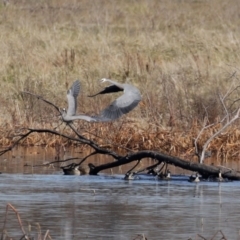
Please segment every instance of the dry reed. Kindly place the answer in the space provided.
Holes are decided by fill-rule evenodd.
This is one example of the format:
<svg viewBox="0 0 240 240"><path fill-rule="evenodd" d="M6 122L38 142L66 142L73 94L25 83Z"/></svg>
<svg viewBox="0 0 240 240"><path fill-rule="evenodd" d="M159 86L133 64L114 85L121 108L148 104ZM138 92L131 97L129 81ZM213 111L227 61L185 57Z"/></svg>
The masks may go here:
<svg viewBox="0 0 240 240"><path fill-rule="evenodd" d="M58 126L59 120L52 108L32 97L24 95L20 91L29 91L40 95L61 107L66 107L66 91L75 79L81 79L83 92L79 98L79 111L88 114L97 113L112 101L115 96L103 96L92 99L87 98L88 94L95 92L99 89L97 80L103 77L109 77L122 82L129 81L141 89L143 101L132 113L113 123L101 124L77 123L80 132L103 145L113 144L132 149L152 149L192 159L194 154L194 142L206 118L209 123L217 123L226 113L219 97L224 95L231 89L236 89L226 100L226 106L230 113L239 108L239 73L240 57L239 53L240 21L238 14L239 0L231 0L227 3L218 0L206 1L177 1L171 0L135 1L121 0L116 3L105 0L81 1L68 0L19 1L12 0L7 6L0 5L0 29L1 33L0 58L1 62L0 71L2 80L0 82L1 91L0 128L1 133L0 146L9 146L14 140L20 129L25 127L40 128L53 128ZM239 159L240 134L238 122L211 142L209 148L219 160ZM26 146L39 145L53 146L74 144L61 138L47 134L33 134L21 143ZM216 124L203 133L198 142L200 149L208 137L220 128L222 124ZM59 130L71 134L62 124Z"/></svg>
<svg viewBox="0 0 240 240"><path fill-rule="evenodd" d="M16 215L18 224L20 229L19 234L21 237L20 239L32 240L36 238L36 236L31 236L35 233L31 232L31 225L28 225L28 230L30 231L26 231L24 227L23 222L18 211L12 204L8 203L6 206L6 210L5 215L3 228L1 236L1 239L10 240L14 239L9 235L11 235L10 232L15 231L17 230L15 229L7 229L7 227L6 227L9 221L8 222L9 216L9 211L12 210ZM41 227L39 223L36 223L37 233L37 239L42 240L52 239L49 233L49 231L48 229L44 235L43 236L41 229ZM13 222L12 218L11 221Z"/></svg>

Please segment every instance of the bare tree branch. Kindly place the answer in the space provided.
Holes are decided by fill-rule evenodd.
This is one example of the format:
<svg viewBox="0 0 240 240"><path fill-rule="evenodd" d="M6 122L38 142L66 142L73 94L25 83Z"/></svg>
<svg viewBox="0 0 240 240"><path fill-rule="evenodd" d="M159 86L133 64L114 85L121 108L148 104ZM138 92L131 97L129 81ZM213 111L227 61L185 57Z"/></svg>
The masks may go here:
<svg viewBox="0 0 240 240"><path fill-rule="evenodd" d="M240 117L239 114L240 116L240 108L239 108L235 116L230 120L220 129L215 133L207 140L203 146L202 152L201 154L200 163L203 163L205 154L205 152L210 142L217 136L225 129L229 126Z"/></svg>
<svg viewBox="0 0 240 240"><path fill-rule="evenodd" d="M225 112L226 112L226 114L224 118L227 118L227 122L229 122L229 118L230 118L228 110L224 102L224 100L226 96L226 95L222 97L220 93L218 93L219 98L221 103L223 107Z"/></svg>
<svg viewBox="0 0 240 240"><path fill-rule="evenodd" d="M200 162L200 155L199 150L197 144L198 141L200 137L204 130L205 130L209 128L214 125L215 125L215 123L211 124L210 124L206 126L206 121L207 123L206 119L204 119L204 123L202 128L199 133L196 139L194 139L195 153L198 157Z"/></svg>

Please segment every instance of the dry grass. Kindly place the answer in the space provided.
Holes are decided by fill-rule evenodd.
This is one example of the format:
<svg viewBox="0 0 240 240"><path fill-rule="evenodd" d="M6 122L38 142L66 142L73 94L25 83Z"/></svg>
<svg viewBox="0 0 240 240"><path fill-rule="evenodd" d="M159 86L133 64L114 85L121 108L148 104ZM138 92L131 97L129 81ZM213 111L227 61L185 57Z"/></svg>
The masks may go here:
<svg viewBox="0 0 240 240"><path fill-rule="evenodd" d="M1 33L0 56L0 74L1 100L0 118L1 134L0 145L10 145L14 135L20 127L55 127L59 123L52 109L35 99L21 95L20 91L29 91L42 95L49 100L62 107L66 106L65 92L75 79L80 79L83 84L83 92L79 100L79 111L89 114L98 112L112 100L111 95L88 100L87 95L99 89L97 80L103 77L109 77L122 82L129 81L139 87L143 95L143 101L131 114L115 123L98 125L79 122L82 134L89 131L100 137L105 136L102 140L91 135L91 138L96 139L102 144L114 143L133 149L155 149L176 155L192 156L193 152L193 140L197 135L206 116L209 123L215 122L223 117L225 113L218 96L239 85L239 72L240 60L239 41L240 37L239 0L232 0L227 2L215 0L209 1L192 1L156 0L150 1L144 0L134 1L122 0L117 2L104 0L82 1L69 0L13 1L7 6L0 5L0 29ZM210 149L220 158L239 158L240 135L236 125L212 142ZM55 137L35 134L23 143L27 145L44 144L51 146L58 144L70 144ZM239 106L238 101L232 105L233 101L238 99L239 92L237 88L226 101L226 106L232 111ZM207 130L200 139L200 146L209 135L221 126L218 125Z"/></svg>

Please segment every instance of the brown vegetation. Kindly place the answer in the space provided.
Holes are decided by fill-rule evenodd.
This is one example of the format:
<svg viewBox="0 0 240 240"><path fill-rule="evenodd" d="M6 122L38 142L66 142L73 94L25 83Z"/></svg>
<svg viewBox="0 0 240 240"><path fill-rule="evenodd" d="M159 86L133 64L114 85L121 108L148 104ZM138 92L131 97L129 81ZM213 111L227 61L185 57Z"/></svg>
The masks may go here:
<svg viewBox="0 0 240 240"><path fill-rule="evenodd" d="M79 111L88 114L97 113L111 101L111 96L102 96L91 99L86 96L99 89L97 80L103 77L109 77L123 82L130 81L141 90L143 97L141 104L132 112L116 122L103 124L79 122L75 124L82 135L95 141L104 146L115 146L136 150L155 150L192 160L195 153L194 141L205 123L214 124L202 133L197 143L200 150L208 138L225 124L219 121L227 115L221 99L230 91L225 102L230 116L239 106L239 77L238 68L240 64L239 43L240 36L238 11L239 1L233 0L227 3L215 0L209 1L148 1L144 0L136 1L121 0L116 3L104 0L82 1L63 0L57 1L12 1L6 6L0 4L0 29L1 33L0 56L1 63L0 70L1 103L0 116L1 146L9 146L22 127L54 129L60 123L56 113L51 107L33 97L22 94L21 91L29 91L43 96L60 107L66 107L66 91L75 79L81 79L83 91L79 99ZM214 138L208 148L217 160L240 159L240 138L239 121ZM37 145L57 146L75 144L56 135L35 133L21 143L26 146ZM60 131L71 131L61 125Z"/></svg>

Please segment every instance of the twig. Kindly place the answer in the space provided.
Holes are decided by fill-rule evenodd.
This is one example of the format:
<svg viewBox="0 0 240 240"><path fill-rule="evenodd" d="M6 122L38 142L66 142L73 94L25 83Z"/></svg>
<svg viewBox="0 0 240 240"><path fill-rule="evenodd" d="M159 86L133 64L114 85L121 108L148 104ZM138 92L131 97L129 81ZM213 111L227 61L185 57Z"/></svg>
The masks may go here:
<svg viewBox="0 0 240 240"><path fill-rule="evenodd" d="M223 233L222 230L219 230L219 231L222 235L225 240L227 240L227 239Z"/></svg>
<svg viewBox="0 0 240 240"><path fill-rule="evenodd" d="M195 153L198 157L200 162L200 157L199 150L197 144L198 141L200 137L204 130L208 129L209 128L215 124L213 123L214 124L210 124L206 126L206 119L204 119L204 123L202 128L199 133L196 139L194 139Z"/></svg>
<svg viewBox="0 0 240 240"><path fill-rule="evenodd" d="M221 230L218 230L213 236L210 240L213 240L219 232L222 236L222 238L220 239L226 240L227 240L227 239Z"/></svg>
<svg viewBox="0 0 240 240"><path fill-rule="evenodd" d="M56 106L56 105L49 101L45 99L41 96L36 94L31 93L27 91L22 91L22 93L23 93L34 96L43 101L52 106L61 114L62 114L59 108L59 107Z"/></svg>
<svg viewBox="0 0 240 240"><path fill-rule="evenodd" d="M226 112L226 114L224 118L227 118L227 122L229 122L229 118L230 118L228 110L224 102L224 100L227 94L226 95L222 97L220 93L218 93L219 98L221 103L223 107L225 112Z"/></svg>
<svg viewBox="0 0 240 240"><path fill-rule="evenodd" d="M7 152L12 150L18 143L32 133L30 132L28 132L28 133L20 135L21 137L9 147L4 150L0 151L0 156L6 153Z"/></svg>
<svg viewBox="0 0 240 240"><path fill-rule="evenodd" d="M81 165L85 160L91 156L95 155L96 153L97 155L97 151L95 151L91 153L82 159L78 165Z"/></svg>
<svg viewBox="0 0 240 240"><path fill-rule="evenodd" d="M208 240L202 236L203 235L197 234L197 236L205 240Z"/></svg>
<svg viewBox="0 0 240 240"><path fill-rule="evenodd" d="M36 223L38 231L38 240L41 240L41 227L39 223Z"/></svg>
<svg viewBox="0 0 240 240"><path fill-rule="evenodd" d="M47 230L44 236L43 240L46 240L48 236L51 240L52 239L49 234L49 230Z"/></svg>

